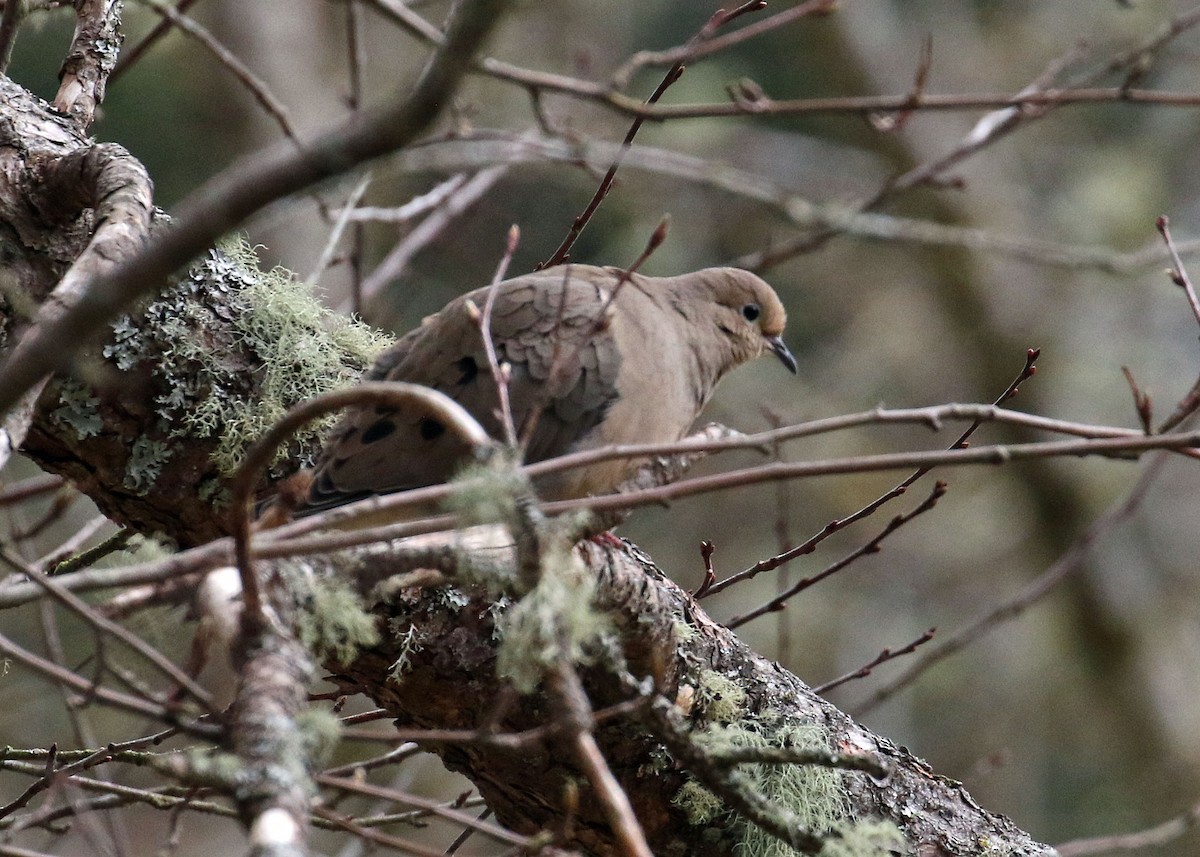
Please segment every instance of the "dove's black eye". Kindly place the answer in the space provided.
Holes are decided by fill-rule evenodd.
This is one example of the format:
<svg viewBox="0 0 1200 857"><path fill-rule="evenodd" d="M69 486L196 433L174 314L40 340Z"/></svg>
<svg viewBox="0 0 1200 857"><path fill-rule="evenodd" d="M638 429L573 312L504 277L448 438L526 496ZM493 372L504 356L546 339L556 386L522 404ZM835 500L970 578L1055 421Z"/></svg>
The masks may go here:
<svg viewBox="0 0 1200 857"><path fill-rule="evenodd" d="M756 321L759 317L761 313L760 306L756 303L750 303L743 306L741 310L741 313L746 320L752 322Z"/></svg>

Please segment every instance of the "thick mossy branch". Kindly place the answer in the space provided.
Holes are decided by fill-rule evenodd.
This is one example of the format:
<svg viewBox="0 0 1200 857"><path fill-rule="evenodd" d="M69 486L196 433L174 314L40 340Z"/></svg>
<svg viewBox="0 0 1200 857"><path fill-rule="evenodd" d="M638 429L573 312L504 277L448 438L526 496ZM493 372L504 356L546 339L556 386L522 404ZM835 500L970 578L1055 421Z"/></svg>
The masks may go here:
<svg viewBox="0 0 1200 857"><path fill-rule="evenodd" d="M982 811L957 784L932 774L922 762L863 729L772 662L757 656L727 629L711 621L699 606L632 547L622 551L584 541L572 549L573 558L589 571L593 609L607 625L582 674L595 710L630 699L630 685L613 675L613 663L622 664L636 680L649 677L683 735L698 752L748 746L808 748L872 756L893 773L884 781L859 771L806 765L754 763L723 767L729 777L808 831L825 857L929 851L975 857L978 841L1005 842L1017 857L1052 853L1002 818ZM470 730L493 721L495 700L509 696L498 667L513 604L477 590L445 586L429 591L416 587L392 591L374 610L387 631L380 645L365 650L353 664L337 666L335 679L346 692L363 691L406 727ZM595 736L633 805L656 855L792 854L782 842L737 815L636 714L600 723ZM581 777L553 739L512 752L488 745L430 745L450 768L473 779L501 822L528 834L554 825L561 814L564 783ZM615 846L595 799L581 794L577 846L589 853L612 854ZM551 708L543 691L535 690L509 707L494 726L504 733L546 724ZM335 559L320 572L361 580L378 580L389 561L386 550Z"/></svg>
<svg viewBox="0 0 1200 857"><path fill-rule="evenodd" d="M73 478L113 520L144 530L157 529L183 545L195 544L224 533L223 507L228 498L227 483L249 445L298 401L354 382L388 340L361 324L334 314L316 301L311 288L284 270L260 271L251 247L238 239L206 255L159 297L113 323L109 339L75 377L52 382L41 399L42 416L32 429L25 451L47 469ZM336 416L307 427L278 453L268 479L284 476L312 461L323 433Z"/></svg>
<svg viewBox="0 0 1200 857"><path fill-rule="evenodd" d="M328 310L315 299L311 287L283 268L261 271L252 248L241 239L229 241L197 263L176 285L136 314L123 316L113 324L112 340L102 352L119 370L135 372L149 366L156 386L156 415L166 426L168 438L200 438L217 442L211 457L221 477L233 475L247 447L256 440L296 402L354 382L387 341L362 325ZM293 470L296 461L308 462L323 432L336 417L329 417L298 432L289 448L280 449L275 462L286 464L279 476Z"/></svg>

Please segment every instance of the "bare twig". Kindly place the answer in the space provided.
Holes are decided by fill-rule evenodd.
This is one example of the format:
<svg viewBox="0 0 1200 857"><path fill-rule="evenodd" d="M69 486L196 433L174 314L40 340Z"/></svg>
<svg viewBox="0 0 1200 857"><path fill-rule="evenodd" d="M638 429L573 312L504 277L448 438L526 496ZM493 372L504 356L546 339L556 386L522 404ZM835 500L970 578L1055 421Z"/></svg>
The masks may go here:
<svg viewBox="0 0 1200 857"><path fill-rule="evenodd" d="M507 238L505 251L497 267L487 294L482 313L478 315L477 320L494 384L495 384L500 407L500 413L506 445L511 450L515 450L519 444L509 394L509 385L511 368L506 364L502 365L498 359L491 328L492 316L500 285L504 279L508 268L519 242L520 229L515 224L510 228ZM468 309L475 308L469 302Z"/></svg>
<svg viewBox="0 0 1200 857"><path fill-rule="evenodd" d="M0 490L0 507L13 505L39 495L56 491L66 483L62 477L49 474L40 474L9 485Z"/></svg>
<svg viewBox="0 0 1200 857"><path fill-rule="evenodd" d="M477 819L470 815L448 807L438 801L352 779L319 774L315 778L318 783L327 788L384 799L397 803L420 808L432 814L450 821L476 830L480 833L498 842L516 846L521 846L527 843L527 838L494 824Z"/></svg>
<svg viewBox="0 0 1200 857"><path fill-rule="evenodd" d="M884 648L876 657L863 666L840 677L812 688L814 693L823 694L853 680L869 676L875 668L889 661L914 652L917 648L933 639L937 628L930 628L919 637L899 649Z"/></svg>
<svg viewBox="0 0 1200 857"><path fill-rule="evenodd" d="M612 773L592 733L594 726L591 707L574 665L561 658L549 679L559 707L557 719L566 725L569 732L569 743L576 760L600 801L607 819L623 855L627 857L652 857L652 853L626 793Z"/></svg>
<svg viewBox="0 0 1200 857"><path fill-rule="evenodd" d="M452 221L460 216L488 192L507 171L508 165L498 165L480 171L466 181L456 176L448 180L423 197L413 200L409 205L396 210L397 214L405 211L406 219L411 216L405 210L418 205L425 206L430 201L437 202L437 209L392 249L384 259L364 280L361 287L363 301L370 302L404 271L415 254L442 233Z"/></svg>
<svg viewBox="0 0 1200 857"><path fill-rule="evenodd" d="M307 279L307 282L316 283L321 275L329 266L343 233L352 220L358 203L370 185L372 178L371 172L367 172L359 180L349 194L332 227L324 248Z"/></svg>
<svg viewBox="0 0 1200 857"><path fill-rule="evenodd" d="M763 572L772 570L800 556L812 553L820 543L833 534L869 516L882 506L905 493L913 484L929 472L930 468L919 468L903 481L853 514L829 523L821 531L793 549L762 561L710 587L705 594L713 595L741 581L750 579ZM1025 365L1018 375L993 403L993 407L998 407L1017 393L1021 383L1033 376L1036 370L1035 362L1040 353L1039 349L1031 349L1027 352ZM951 450L965 448L970 437L982 425L982 421L976 420L949 446Z"/></svg>
<svg viewBox="0 0 1200 857"><path fill-rule="evenodd" d="M571 249L610 190L624 157L645 120L639 115L631 125L617 154L593 196L580 215L576 217L563 241L550 257L537 266L537 270L558 265L568 261ZM745 14L765 8L765 0L748 0L730 11L720 10L713 14L697 34L684 46L689 50L709 39L718 29ZM686 55L675 62L646 101L646 105L655 105L662 96L680 77L684 71Z"/></svg>
<svg viewBox="0 0 1200 857"><path fill-rule="evenodd" d="M164 18L155 25L151 30L139 43L124 51L110 77L110 82L115 80L140 60L149 50L152 46L170 31L172 25L169 19ZM175 11L183 15L197 0L179 0L175 7Z"/></svg>
<svg viewBox="0 0 1200 857"><path fill-rule="evenodd" d="M275 121L285 136L299 147L303 144L289 118L287 108L271 91L266 83L204 27L183 12L182 8L169 5L165 0L138 0L153 9L167 21L200 44L248 90L253 98Z"/></svg>
<svg viewBox="0 0 1200 857"><path fill-rule="evenodd" d="M25 649L4 635L0 633L0 652L49 679L90 699L162 722L173 723L183 732L213 739L221 734L220 727L192 719L182 720L166 706L100 686Z"/></svg>
<svg viewBox="0 0 1200 857"><path fill-rule="evenodd" d="M720 52L777 28L807 17L828 14L836 8L836 0L809 0L798 5L782 11L728 34L718 36L711 34L705 41L695 38L680 46L663 51L640 51L624 63L612 76L612 87L617 90L623 90L637 71L648 66L672 66L676 64L687 64L704 57Z"/></svg>
<svg viewBox="0 0 1200 857"><path fill-rule="evenodd" d="M1170 272L1173 282L1184 290L1189 305L1198 324L1200 324L1200 301L1180 257L1169 230L1169 219L1164 215L1156 219L1156 227L1162 236L1170 253L1175 268Z"/></svg>
<svg viewBox="0 0 1200 857"><path fill-rule="evenodd" d="M28 579L36 584L94 628L119 640L155 667L203 706L211 714L217 713L211 694L199 685L154 647L123 627L102 616L82 600L53 579L28 566L7 549L0 549L0 559L14 568L23 572Z"/></svg>
<svg viewBox="0 0 1200 857"><path fill-rule="evenodd" d="M879 552L881 543L890 535L917 517L932 509L946 492L946 484L939 481L924 501L909 512L895 516L877 535L868 542L841 559L833 563L819 573L802 579L760 606L746 613L732 618L726 623L729 628L734 629L765 614L784 609L788 600L808 588L849 566L863 556Z"/></svg>

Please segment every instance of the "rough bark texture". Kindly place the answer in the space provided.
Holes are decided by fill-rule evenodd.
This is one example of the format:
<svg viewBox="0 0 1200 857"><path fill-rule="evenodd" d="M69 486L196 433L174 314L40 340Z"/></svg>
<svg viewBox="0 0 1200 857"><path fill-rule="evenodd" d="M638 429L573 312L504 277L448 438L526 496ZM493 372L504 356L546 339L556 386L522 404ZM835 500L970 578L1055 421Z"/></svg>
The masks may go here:
<svg viewBox="0 0 1200 857"><path fill-rule="evenodd" d="M247 311L246 291L262 283L244 263L217 253L145 314L117 324L107 352L93 351L88 388L76 380L60 381L45 392L26 449L43 467L72 479L112 518L142 530L159 530L182 544L196 544L225 532L218 501L224 478L214 461L226 425L207 437L184 418L216 395L250 409L263 394L264 359L234 327ZM909 853L955 855L1048 853L1007 820L982 810L962 789L814 695L799 679L748 649L732 632L714 622L638 550L582 543L574 551L596 579L595 610L612 624L600 639L609 646L583 674L593 706L598 709L630 698L629 683L619 681L613 666L621 662L634 679L649 678L698 736L720 729L778 744L802 727L830 750L876 754L890 762L894 772L884 783L851 771L836 774L849 822L878 818L892 821L904 835ZM406 726L476 730L492 716L504 689L496 670L501 635L496 632L508 603L445 587L400 589L374 607L385 642L336 667L336 679L348 690L365 692ZM0 265L6 293L33 303L42 301L86 244L92 227L88 208L45 213L37 206L39 166L86 149L89 142L8 80L0 77ZM682 800L693 774L677 766L643 715L635 713L604 721L595 733L612 770L628 792L656 854L727 854L746 829L721 812L699 821ZM433 745L448 766L471 777L501 821L520 831L532 832L561 825L565 784L584 780L552 736L511 752L479 743ZM573 844L593 854L616 853L599 805L583 785ZM495 725L504 731L545 725L553 706L536 691L516 699ZM385 577L394 554L377 550L365 557L311 561L317 573ZM343 356L309 391L336 383L363 362L364 354L343 348ZM229 389L214 390L214 369L195 357L197 343L220 358L223 377L241 379ZM12 335L20 317L11 298L2 307L5 334ZM170 398L179 389L196 400Z"/></svg>
<svg viewBox="0 0 1200 857"><path fill-rule="evenodd" d="M230 471L228 459L292 403L355 378L370 358L372 343L350 325L328 329L317 323L315 306L287 306L285 301L256 301L251 289L275 286L278 297L296 284L260 273L247 258L213 249L163 295L110 327L106 341L80 352L74 378L57 380L46 387L23 451L48 470L68 477L115 522L166 534L183 546L197 545L228 532L220 510ZM94 228L94 203L113 192L96 179L127 171L130 158L120 147L93 145L69 121L50 112L49 106L5 78L0 78L0 275L5 303L0 324L7 340L54 289L86 246ZM304 458L299 443L277 465L276 474L290 472ZM67 174L77 175L80 186L67 193L63 187Z"/></svg>

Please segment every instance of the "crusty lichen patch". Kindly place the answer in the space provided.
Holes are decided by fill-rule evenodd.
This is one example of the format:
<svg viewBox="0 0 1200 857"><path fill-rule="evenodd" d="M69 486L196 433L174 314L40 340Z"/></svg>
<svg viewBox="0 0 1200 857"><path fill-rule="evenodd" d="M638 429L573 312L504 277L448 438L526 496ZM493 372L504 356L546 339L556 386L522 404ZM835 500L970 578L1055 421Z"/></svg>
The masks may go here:
<svg viewBox="0 0 1200 857"><path fill-rule="evenodd" d="M353 382L388 341L364 325L328 310L314 298L311 287L283 268L260 271L253 249L242 240L232 240L202 258L174 287L133 315L122 316L112 324L112 339L103 352L122 371L150 365L161 391L154 400L167 438L211 438L218 441L212 459L222 476L234 473L247 447L298 401ZM275 456L277 462L313 443L336 417L309 426Z"/></svg>

